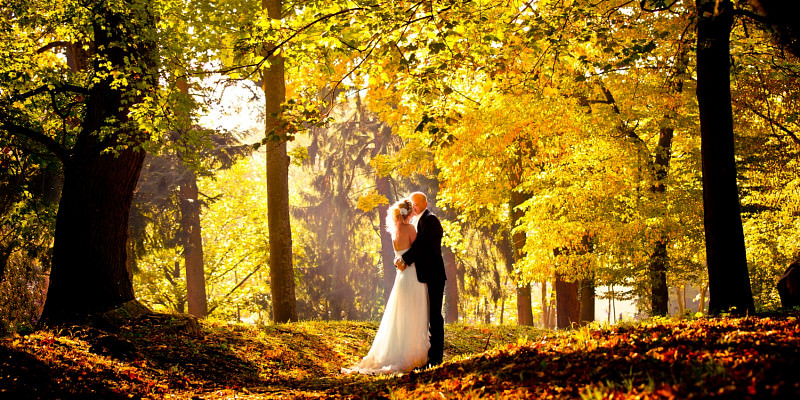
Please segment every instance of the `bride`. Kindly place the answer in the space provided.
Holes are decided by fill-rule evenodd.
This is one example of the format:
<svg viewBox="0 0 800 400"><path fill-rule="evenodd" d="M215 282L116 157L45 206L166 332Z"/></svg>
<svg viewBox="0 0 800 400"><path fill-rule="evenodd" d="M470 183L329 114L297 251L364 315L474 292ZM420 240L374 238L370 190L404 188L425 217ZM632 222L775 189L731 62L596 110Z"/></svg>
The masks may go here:
<svg viewBox="0 0 800 400"><path fill-rule="evenodd" d="M355 367L342 369L342 373L382 374L407 372L426 364L430 345L430 338L428 328L428 295L426 285L418 281L414 264L402 270L398 270L383 316L371 348L366 356ZM410 220L413 209L410 199L403 199L391 206L387 213L386 221L387 229L391 235L396 255L401 255L409 249L416 236L416 231Z"/></svg>

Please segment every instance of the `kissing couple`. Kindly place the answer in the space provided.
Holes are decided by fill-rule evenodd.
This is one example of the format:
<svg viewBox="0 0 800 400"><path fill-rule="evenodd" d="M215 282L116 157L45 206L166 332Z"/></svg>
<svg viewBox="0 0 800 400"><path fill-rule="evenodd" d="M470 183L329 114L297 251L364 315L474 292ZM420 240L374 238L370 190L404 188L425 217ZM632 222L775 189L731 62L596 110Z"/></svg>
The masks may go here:
<svg viewBox="0 0 800 400"><path fill-rule="evenodd" d="M446 277L441 250L443 231L440 221L428 208L427 196L420 192L415 192L395 203L387 210L386 223L387 229L391 235L395 254L396 278L375 338L367 355L355 367L342 369L343 373L380 374L403 373L423 366L430 367L440 364L443 358L444 322L441 311Z"/></svg>

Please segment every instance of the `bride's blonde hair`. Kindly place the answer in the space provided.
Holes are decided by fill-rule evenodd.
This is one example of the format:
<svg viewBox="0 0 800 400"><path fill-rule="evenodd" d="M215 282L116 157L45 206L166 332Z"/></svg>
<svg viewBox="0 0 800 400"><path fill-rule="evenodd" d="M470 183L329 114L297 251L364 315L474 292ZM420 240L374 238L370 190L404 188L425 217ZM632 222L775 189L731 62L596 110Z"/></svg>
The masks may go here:
<svg viewBox="0 0 800 400"><path fill-rule="evenodd" d="M399 225L404 222L407 222L413 211L413 206L409 198L404 198L395 203L387 209L386 222L386 229L394 239Z"/></svg>

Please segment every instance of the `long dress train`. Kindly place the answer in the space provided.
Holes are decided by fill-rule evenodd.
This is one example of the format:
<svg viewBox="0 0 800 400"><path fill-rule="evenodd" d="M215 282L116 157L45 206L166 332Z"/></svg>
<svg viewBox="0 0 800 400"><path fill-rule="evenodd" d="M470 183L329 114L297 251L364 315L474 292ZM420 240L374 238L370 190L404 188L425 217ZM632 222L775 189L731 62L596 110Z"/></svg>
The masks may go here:
<svg viewBox="0 0 800 400"><path fill-rule="evenodd" d="M387 302L384 314L369 352L355 367L342 369L342 373L355 373L374 374L407 372L426 363L428 357L427 353L430 346L430 338L428 326L428 296L426 284L417 281L416 268L412 263L403 271L398 270L392 291ZM406 250L394 251L398 256L404 254Z"/></svg>

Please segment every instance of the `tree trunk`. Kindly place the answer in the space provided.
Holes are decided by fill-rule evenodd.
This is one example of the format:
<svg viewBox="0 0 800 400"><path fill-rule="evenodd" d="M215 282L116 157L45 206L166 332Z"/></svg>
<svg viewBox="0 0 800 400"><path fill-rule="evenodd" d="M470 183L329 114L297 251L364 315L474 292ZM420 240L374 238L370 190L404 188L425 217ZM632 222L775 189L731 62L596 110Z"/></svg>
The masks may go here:
<svg viewBox="0 0 800 400"><path fill-rule="evenodd" d="M532 298L531 289L531 284L528 282L525 283L517 282L517 299L518 325L533 326ZM513 264L523 258L524 254L523 250L526 239L526 233L522 230L511 234L511 248L513 251L513 258L511 263L507 263L506 267L509 272L514 272ZM510 230L517 226L518 223L523 216L523 212L517 208L528 198L525 195L512 189L509 203L511 223ZM512 179L512 186L516 186L518 179ZM518 281L518 276L514 281Z"/></svg>
<svg viewBox="0 0 800 400"><path fill-rule="evenodd" d="M543 328L547 329L550 325L550 305L548 300L547 291L547 281L541 281L541 293L542 315L542 320Z"/></svg>
<svg viewBox="0 0 800 400"><path fill-rule="evenodd" d="M514 270L514 250L508 237L510 230L505 232L502 239L498 244L503 255L507 272L516 286L517 308L518 325L533 326L532 301L531 288L530 284L523 284L519 283Z"/></svg>
<svg viewBox="0 0 800 400"><path fill-rule="evenodd" d="M716 314L729 311L739 314L755 312L748 272L737 186L730 84L730 36L733 19L733 6L730 0L697 0L697 95L699 110L703 183L704 221L710 294L709 313Z"/></svg>
<svg viewBox="0 0 800 400"><path fill-rule="evenodd" d="M517 303L518 325L533 326L532 305L532 293L530 283L528 283L517 286Z"/></svg>
<svg viewBox="0 0 800 400"><path fill-rule="evenodd" d="M208 313L204 271L203 251L200 220L201 206L198 196L197 177L193 171L187 170L188 176L185 182L181 184L179 189L181 216L181 225L184 261L185 265L188 308L189 313L198 317L203 317Z"/></svg>
<svg viewBox="0 0 800 400"><path fill-rule="evenodd" d="M595 320L595 288L594 277L581 279L580 286L580 324L585 325Z"/></svg>
<svg viewBox="0 0 800 400"><path fill-rule="evenodd" d="M699 312L705 314L705 306L706 296L705 294L707 289L706 285L702 285L700 289L700 297L697 312Z"/></svg>
<svg viewBox="0 0 800 400"><path fill-rule="evenodd" d="M286 139L268 140L266 147L267 172L268 222L270 253L270 269L273 321L279 323L297 320L295 286L293 269L291 229L289 215L289 195L288 180L289 158L287 154ZM262 69L262 79L265 96L266 133L274 132L282 137L284 133L279 122L281 106L285 99L284 61L281 55L269 57L270 67ZM267 10L270 19L281 19L281 0L262 0L262 7Z"/></svg>
<svg viewBox="0 0 800 400"><path fill-rule="evenodd" d="M666 276L667 268L669 262L667 254L667 238L663 235L660 241L656 241L654 251L650 258L648 271L651 288L650 295L651 311L651 315L656 316L666 316L668 313L669 295Z"/></svg>
<svg viewBox="0 0 800 400"><path fill-rule="evenodd" d="M458 322L459 317L458 310L459 296L458 287L456 258L454 253L447 247L443 247L442 250L447 279L445 287L445 323L451 323Z"/></svg>
<svg viewBox="0 0 800 400"><path fill-rule="evenodd" d="M651 315L665 316L668 314L669 296L667 281L667 272L669 268L668 245L668 236L662 229L659 240L654 245L649 264L649 274L651 289ZM671 157L671 146L674 133L674 128L666 127L661 129L653 165L655 182L651 188L652 192L662 197L666 189L665 182L669 169L669 164ZM685 68L683 61L679 61L678 71L674 80L673 88L678 93L682 92L682 82L681 77Z"/></svg>
<svg viewBox="0 0 800 400"><path fill-rule="evenodd" d="M386 221L386 216L389 208L389 204L378 206L379 230L381 241L381 256L383 268L384 303L388 302L389 297L391 292L396 275L396 269L394 265L394 251L391 236L387 230ZM390 188L388 177L376 177L376 188L378 193L389 199L393 198Z"/></svg>
<svg viewBox="0 0 800 400"><path fill-rule="evenodd" d="M107 311L135 299L131 280L127 270L128 217L134 189L144 160L144 151L124 150L117 156L106 154L87 159L72 160L64 165L64 185L57 215L50 284L42 316L42 321L55 323L67 321L94 313Z"/></svg>
<svg viewBox="0 0 800 400"><path fill-rule="evenodd" d="M573 323L579 323L580 319L580 305L578 297L578 283L575 281L567 282L562 275L556 273L555 290L556 290L557 326L560 329L564 329L571 328Z"/></svg>

